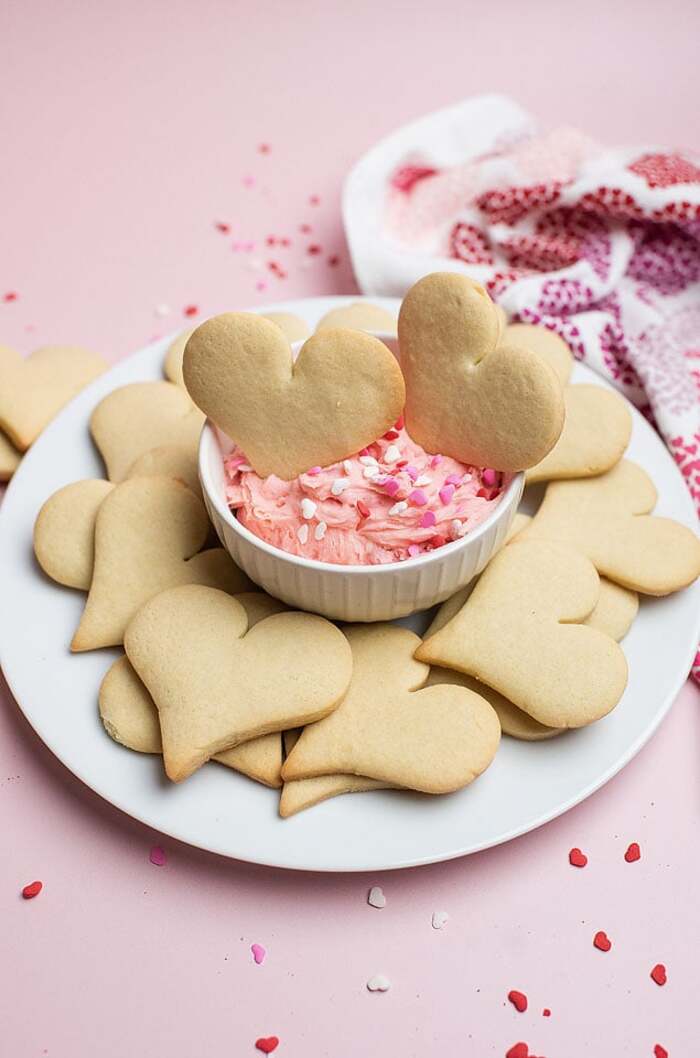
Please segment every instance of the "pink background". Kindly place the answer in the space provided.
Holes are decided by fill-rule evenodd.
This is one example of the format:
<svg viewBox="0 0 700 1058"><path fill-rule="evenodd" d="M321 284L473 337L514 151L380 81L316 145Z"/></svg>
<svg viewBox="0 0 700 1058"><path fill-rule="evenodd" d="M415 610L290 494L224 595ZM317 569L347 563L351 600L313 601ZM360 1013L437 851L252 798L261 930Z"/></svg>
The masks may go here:
<svg viewBox="0 0 700 1058"><path fill-rule="evenodd" d="M162 840L99 801L59 765L32 734L3 686L0 707L0 931L0 1050L13 1058L131 1058L253 1055L256 1037L277 1034L280 1058L355 1058L360 1054L501 1056L518 1039L548 1058L651 1056L658 1042L675 1058L697 1053L697 912L700 695L688 684L655 739L619 777L568 816L510 845L449 864L378 877L294 875L229 862L163 839L169 862L159 869L149 863L149 848ZM700 10L693 0L613 5L593 0L566 11L561 3L435 2L428 4L285 2L6 2L0 14L0 133L0 341L27 350L43 342L71 341L101 349L114 359L183 324L183 308L196 304L201 314L295 296L354 290L337 211L342 177L357 156L397 124L478 91L499 90L512 94L549 124L570 122L609 142L641 141L699 148L697 46ZM505 1000L510 987L527 992L531 1008L521 1016ZM370 996L364 982L378 972L391 978L391 992ZM386 890L386 909L367 907L366 889L377 882ZM19 889L36 877L46 885L36 901L22 902ZM566 854L576 844L590 855L586 870L570 868ZM668 966L669 984L660 989L648 977L657 961ZM608 955L594 950L591 937L602 928L614 942ZM255 941L269 948L266 964L254 966L248 948ZM451 919L440 933L430 928L432 910L447 910ZM643 849L640 863L625 864L624 849L635 839ZM292 246L265 246L267 235L290 238Z"/></svg>

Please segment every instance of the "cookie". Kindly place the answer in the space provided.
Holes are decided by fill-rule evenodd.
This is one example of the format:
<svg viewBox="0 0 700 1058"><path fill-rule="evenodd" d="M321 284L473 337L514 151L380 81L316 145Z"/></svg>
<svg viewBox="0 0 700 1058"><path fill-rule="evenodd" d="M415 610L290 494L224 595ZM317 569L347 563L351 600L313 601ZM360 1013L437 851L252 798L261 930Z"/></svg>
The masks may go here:
<svg viewBox="0 0 700 1058"><path fill-rule="evenodd" d="M580 624L592 611L599 596L599 579L593 564L575 549L549 541L525 541L530 526L515 541L501 550L488 565L463 607L451 621L419 646L415 657L430 664L467 673L500 692L508 700L547 727L581 727L607 714L618 703L627 682L627 667L624 655L615 641L597 629Z"/></svg>
<svg viewBox="0 0 700 1058"><path fill-rule="evenodd" d="M277 326L254 314L228 313L201 324L187 343L183 367L185 381L192 400L245 452L247 459L262 478L272 474L289 481L315 465L326 466L356 452L385 433L401 415L404 399L403 377L394 356L380 340L362 332L331 329L313 336L304 344L294 363L290 345Z"/></svg>
<svg viewBox="0 0 700 1058"><path fill-rule="evenodd" d="M700 542L694 532L674 520L647 514L654 508L657 496L655 487L646 473L633 462L622 460L609 471L594 478L550 483L538 512L518 540L560 541L575 548L588 557L600 574L622 586L646 594L658 596L669 594L692 583L700 573Z"/></svg>
<svg viewBox="0 0 700 1058"><path fill-rule="evenodd" d="M555 332L543 326L523 323L514 323L505 327L503 340L506 344L526 347L533 351L550 365L557 375L563 387L568 383L573 369L573 357L570 349L566 342Z"/></svg>
<svg viewBox="0 0 700 1058"><path fill-rule="evenodd" d="M463 688L448 686L424 688L429 669L412 657L421 640L407 629L389 624L347 626L344 631L352 647L353 667L352 680L346 696L332 715L305 729L283 765L282 777L285 782L338 773L373 778L387 784L434 794L452 792L469 784L491 763L498 746L501 730L495 713L483 698Z"/></svg>
<svg viewBox="0 0 700 1058"><path fill-rule="evenodd" d="M160 476L172 477L181 481L197 494L201 492L198 469L198 447L192 444L181 445L167 444L150 449L138 457L127 471L126 478Z"/></svg>
<svg viewBox="0 0 700 1058"><path fill-rule="evenodd" d="M55 492L42 506L35 522L33 539L35 556L44 572L55 581L66 586L88 591L92 580L94 557L94 536L97 514L103 501L114 487L113 483L97 479L89 479L71 483Z"/></svg>
<svg viewBox="0 0 700 1058"><path fill-rule="evenodd" d="M412 438L429 452L447 454L465 463L505 471L519 471L539 463L554 446L561 433L564 420L564 403L561 385L552 367L528 347L499 342L501 320L486 290L471 279L455 273L434 273L419 280L409 291L402 304L398 324L399 345L406 386L406 427Z"/></svg>
<svg viewBox="0 0 700 1058"><path fill-rule="evenodd" d="M158 709L166 774L173 781L182 781L213 756L255 737L314 722L328 714L345 694L352 672L352 655L347 640L333 624L313 614L294 612L277 613L259 622L249 631L245 608L235 598L220 591L194 584L161 592L142 607L128 625L124 641L128 658L150 693Z"/></svg>
<svg viewBox="0 0 700 1058"><path fill-rule="evenodd" d="M565 729L545 726L524 712L497 691L471 676L449 669L431 667L427 685L442 684L452 684L464 687L486 699L496 712L503 733L519 740L532 741L548 740L562 733Z"/></svg>
<svg viewBox="0 0 700 1058"><path fill-rule="evenodd" d="M541 462L526 471L526 483L553 480L596 476L610 469L620 460L629 442L632 426L631 414L623 398L615 392L596 385L580 385L567 386L564 391L565 419L563 430L556 444Z"/></svg>
<svg viewBox="0 0 700 1058"><path fill-rule="evenodd" d="M128 748L143 753L162 754L161 736L157 710L150 695L125 655L114 662L104 677L99 694L99 712L107 733L116 741ZM280 734L269 734L250 741L216 755L213 759L266 785L276 787L281 786L282 744ZM262 593L245 593L235 596L246 611L249 629L266 617L285 610L284 604Z"/></svg>
<svg viewBox="0 0 700 1058"><path fill-rule="evenodd" d="M5 482L10 480L19 465L21 458L21 454L6 435L0 432L0 482Z"/></svg>
<svg viewBox="0 0 700 1058"><path fill-rule="evenodd" d="M113 488L100 505L95 521L94 544L94 570L84 611L71 645L71 650L80 651L121 644L127 624L139 608L154 595L176 585L197 584L221 588L232 594L248 590L251 584L222 548L200 551L209 534L209 521L202 501L180 482L167 478L132 478Z"/></svg>
<svg viewBox="0 0 700 1058"><path fill-rule="evenodd" d="M355 793L388 788L388 784L371 779L352 775L338 774L334 775L325 775L313 778L283 782L280 796L279 811L281 817L285 818L336 796L348 793ZM283 741L286 756L290 754L301 733L298 729L284 732Z"/></svg>
<svg viewBox="0 0 700 1058"><path fill-rule="evenodd" d="M105 371L108 365L101 356L78 347L60 346L40 348L25 358L9 347L0 346L0 428L18 450L25 451L59 410L89 383Z"/></svg>
<svg viewBox="0 0 700 1058"><path fill-rule="evenodd" d="M290 343L299 341L307 338L311 332L309 327L305 320L295 314L284 312L271 312L259 314L264 318L276 324L282 331Z"/></svg>
<svg viewBox="0 0 700 1058"><path fill-rule="evenodd" d="M167 444L187 448L195 457L204 420L202 413L193 406L186 393L172 382L154 381L127 384L107 395L94 409L90 421L91 433L105 464L110 481L119 482L125 479L136 460L153 449Z"/></svg>
<svg viewBox="0 0 700 1058"><path fill-rule="evenodd" d="M397 321L395 315L382 307L362 301L358 301L331 310L323 316L316 326L316 332L331 328L349 328L354 330L371 331L395 335L397 331Z"/></svg>

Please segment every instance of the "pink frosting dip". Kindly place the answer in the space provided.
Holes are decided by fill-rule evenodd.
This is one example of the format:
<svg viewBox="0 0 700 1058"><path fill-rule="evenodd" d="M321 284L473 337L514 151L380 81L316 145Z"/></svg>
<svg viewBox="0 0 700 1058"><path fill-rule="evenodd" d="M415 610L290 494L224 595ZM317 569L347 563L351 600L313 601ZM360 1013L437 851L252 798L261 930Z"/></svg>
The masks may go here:
<svg viewBox="0 0 700 1058"><path fill-rule="evenodd" d="M326 467L315 467L288 482L273 475L263 479L252 470L240 448L235 447L225 459L227 501L241 523L262 539L288 553L335 564L382 564L412 558L463 536L480 524L497 504L509 479L491 469L481 470L445 456L431 455L412 441L401 424L355 456Z"/></svg>

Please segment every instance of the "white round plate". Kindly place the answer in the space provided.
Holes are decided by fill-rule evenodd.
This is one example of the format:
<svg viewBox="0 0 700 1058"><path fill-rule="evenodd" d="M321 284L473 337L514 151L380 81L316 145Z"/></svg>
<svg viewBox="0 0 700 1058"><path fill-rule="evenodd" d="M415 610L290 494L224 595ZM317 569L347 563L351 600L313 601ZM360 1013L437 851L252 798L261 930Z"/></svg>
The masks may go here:
<svg viewBox="0 0 700 1058"><path fill-rule="evenodd" d="M638 617L623 644L630 670L628 689L614 713L594 725L547 742L527 743L504 737L493 766L468 789L444 798L387 791L335 798L285 821L277 816L277 793L212 763L178 786L165 781L160 758L131 753L113 742L103 730L97 711L98 685L118 650L72 655L67 648L83 607L84 594L54 585L34 564L31 531L39 508L49 494L70 481L104 474L88 433L89 413L104 394L125 383L159 378L167 340L159 341L122 362L87 388L58 415L26 455L7 492L0 511L0 661L20 708L43 741L74 774L113 805L173 838L231 857L280 867L329 871L356 871L392 869L453 858L509 840L546 822L584 799L620 770L646 742L672 703L689 670L700 630L700 584L663 600L643 600ZM693 505L671 457L648 423L633 408L634 428L628 455L647 469L660 492L657 512L695 526ZM358 298L313 298L270 307L304 316L312 327L327 310ZM577 364L573 380L604 385L599 377ZM426 628L427 614L402 621L421 633ZM399 303L392 299L371 299L396 311Z"/></svg>

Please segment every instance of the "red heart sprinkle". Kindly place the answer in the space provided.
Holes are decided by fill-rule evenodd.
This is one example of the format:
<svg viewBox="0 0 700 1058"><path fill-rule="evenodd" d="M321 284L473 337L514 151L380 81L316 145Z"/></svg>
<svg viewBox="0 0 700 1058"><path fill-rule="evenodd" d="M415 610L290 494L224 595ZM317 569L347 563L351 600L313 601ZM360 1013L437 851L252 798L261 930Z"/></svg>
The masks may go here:
<svg viewBox="0 0 700 1058"><path fill-rule="evenodd" d="M612 946L611 942L604 931L598 931L595 935L593 941L594 946L601 951L606 952L610 950Z"/></svg>
<svg viewBox="0 0 700 1058"><path fill-rule="evenodd" d="M370 514L370 510L363 501L358 499L356 504L358 511L363 518L368 518Z"/></svg>
<svg viewBox="0 0 700 1058"><path fill-rule="evenodd" d="M385 439L390 440L396 440L399 436L399 432L395 429L390 429L383 435Z"/></svg>
<svg viewBox="0 0 700 1058"><path fill-rule="evenodd" d="M279 1043L278 1037L274 1036L256 1039L255 1047L262 1052L266 1054L269 1054L275 1050Z"/></svg>
<svg viewBox="0 0 700 1058"><path fill-rule="evenodd" d="M544 1008L542 1012L542 1016L546 1017L550 1017L551 1015L551 1010L548 1008Z"/></svg>
<svg viewBox="0 0 700 1058"><path fill-rule="evenodd" d="M664 964L656 964L653 968L650 974L651 978L657 985L662 986L666 984L667 980L667 976L666 969Z"/></svg>
<svg viewBox="0 0 700 1058"><path fill-rule="evenodd" d="M517 990L511 990L508 994L508 999L516 1009L519 1012L526 1012L528 1005L528 1001L525 994Z"/></svg>
<svg viewBox="0 0 700 1058"><path fill-rule="evenodd" d="M572 866L582 868L586 866L588 862L588 858L579 848L575 847L569 851L569 861Z"/></svg>
<svg viewBox="0 0 700 1058"><path fill-rule="evenodd" d="M17 300L18 296L17 292L13 291L8 291L10 292L5 293L3 297L4 302L9 303Z"/></svg>
<svg viewBox="0 0 700 1058"><path fill-rule="evenodd" d="M231 229L229 224L225 222L216 222L215 226L218 231L224 234L229 234Z"/></svg>
<svg viewBox="0 0 700 1058"><path fill-rule="evenodd" d="M31 899L37 896L41 891L43 887L43 883L40 881L35 881L25 886L22 890L22 895L24 899Z"/></svg>
<svg viewBox="0 0 700 1058"><path fill-rule="evenodd" d="M328 266L332 267L336 267L340 262L340 257L334 254L328 257L327 262Z"/></svg>
<svg viewBox="0 0 700 1058"><path fill-rule="evenodd" d="M192 304L186 306L183 311L185 316L190 317L197 315L199 310L197 305Z"/></svg>
<svg viewBox="0 0 700 1058"><path fill-rule="evenodd" d="M529 1058L529 1052L528 1045L523 1042L518 1042L511 1047L506 1053L505 1058Z"/></svg>
<svg viewBox="0 0 700 1058"><path fill-rule="evenodd" d="M312 256L316 256L321 253L322 247L318 244L310 244L307 248L307 253Z"/></svg>
<svg viewBox="0 0 700 1058"><path fill-rule="evenodd" d="M668 1052L662 1045L656 1044L654 1048L654 1058L668 1058Z"/></svg>
<svg viewBox="0 0 700 1058"><path fill-rule="evenodd" d="M638 843L634 842L629 845L624 855L625 862L631 863L639 860L641 855L640 851L640 847Z"/></svg>
<svg viewBox="0 0 700 1058"><path fill-rule="evenodd" d="M404 424L404 417L402 416L401 415L393 427L397 430L401 430L403 428Z"/></svg>

